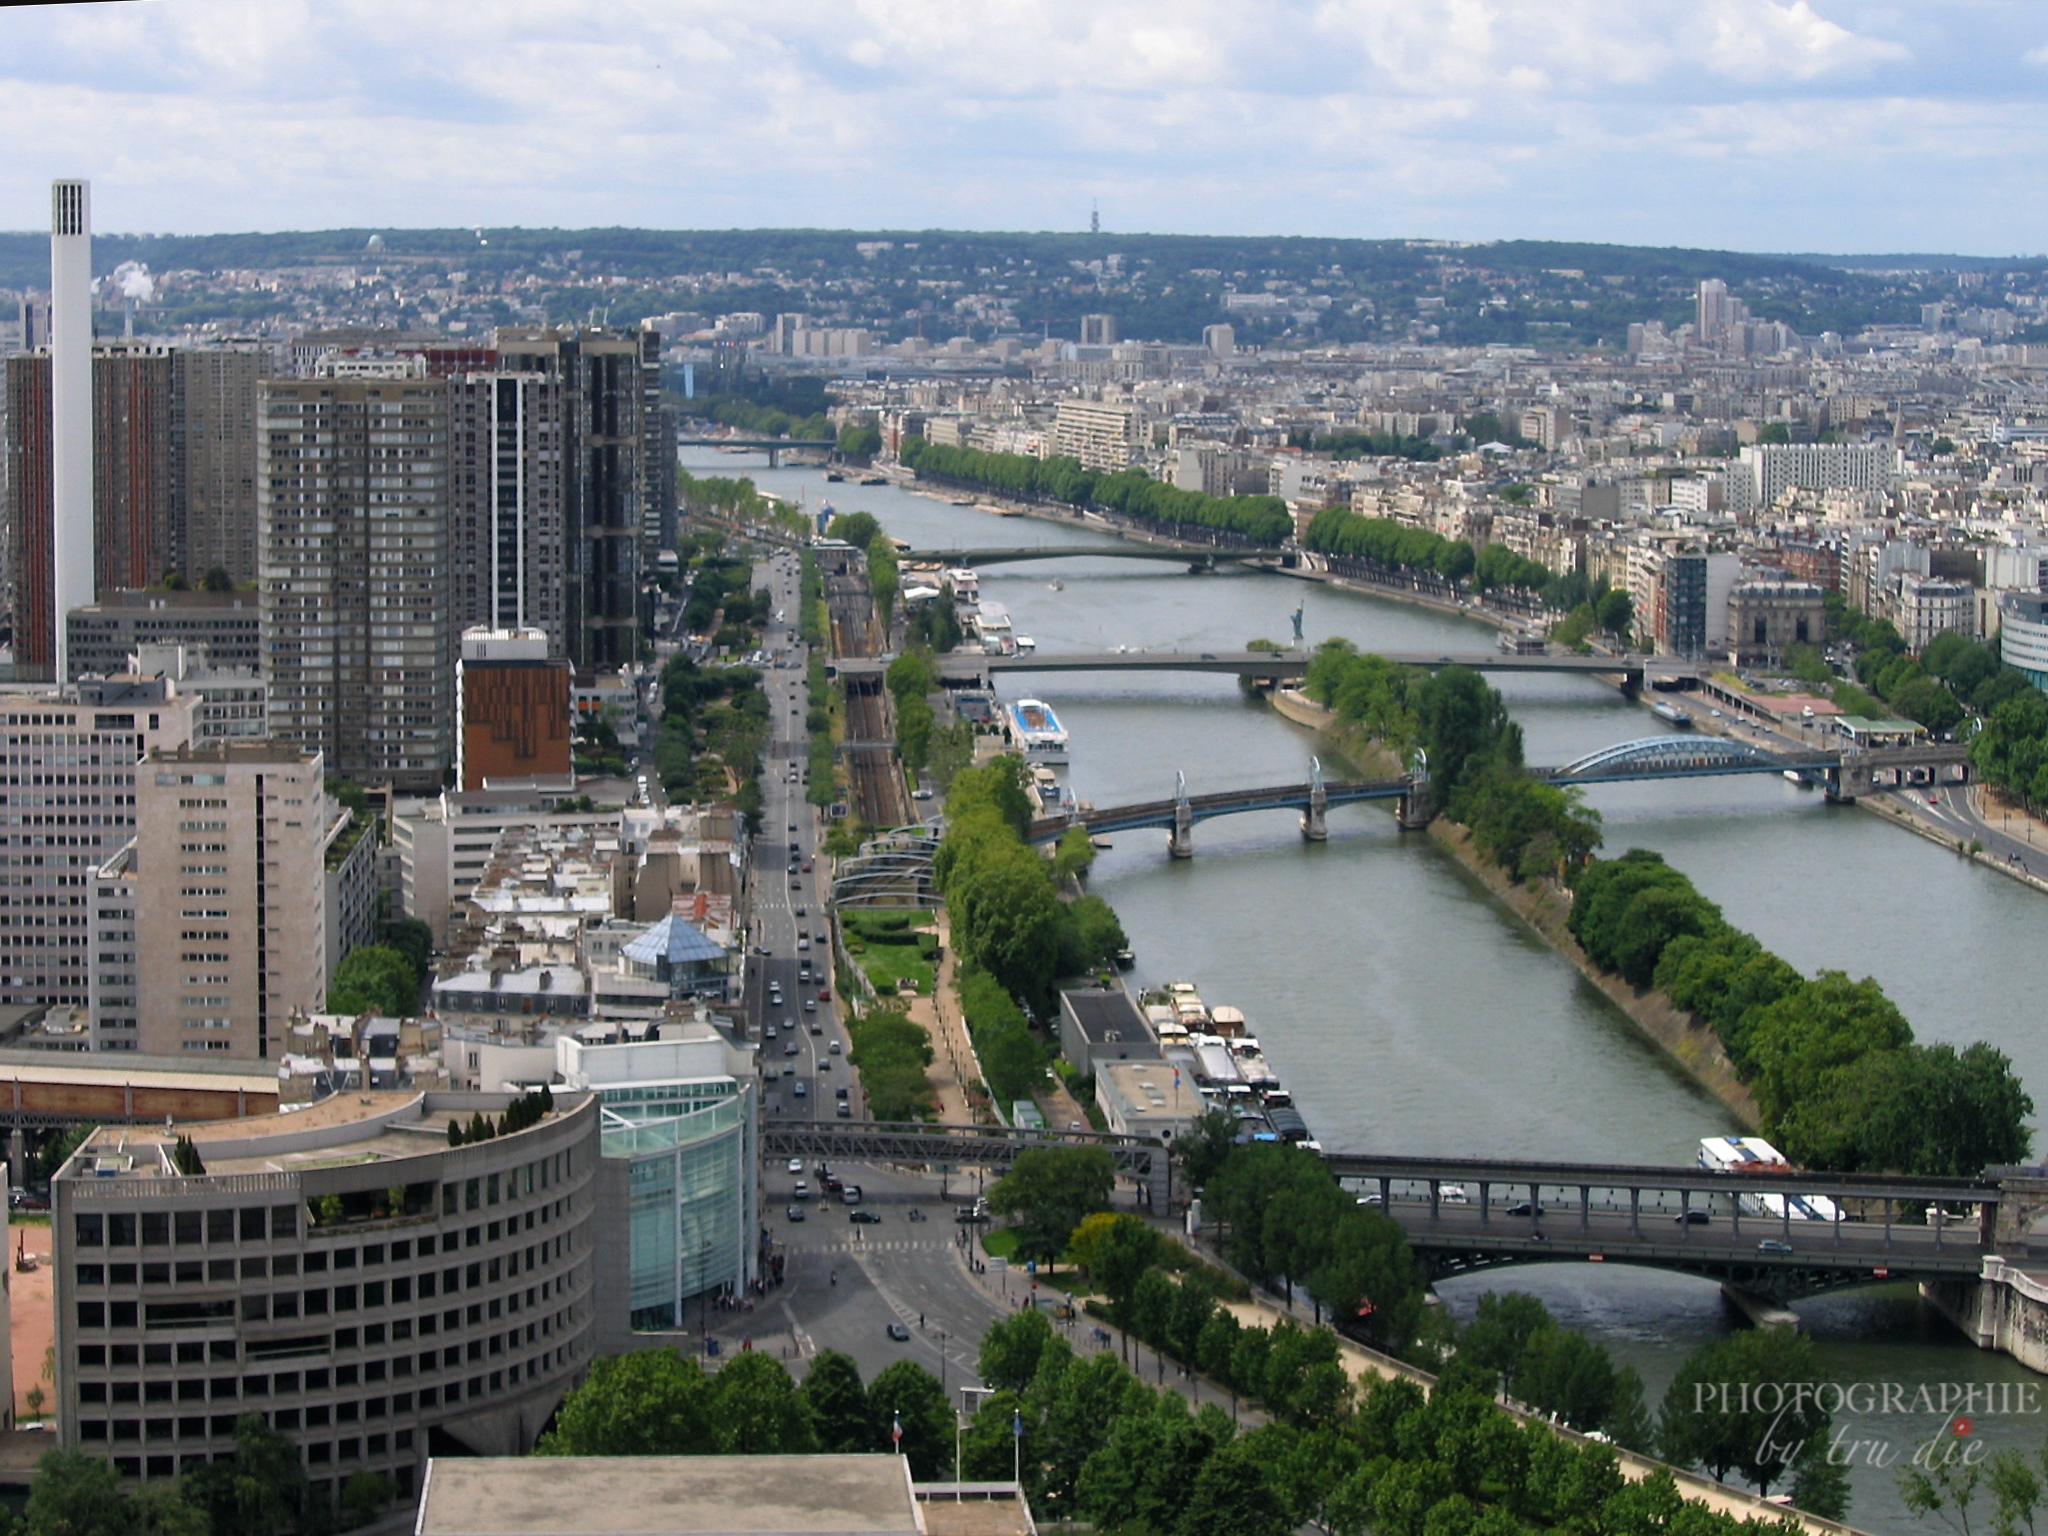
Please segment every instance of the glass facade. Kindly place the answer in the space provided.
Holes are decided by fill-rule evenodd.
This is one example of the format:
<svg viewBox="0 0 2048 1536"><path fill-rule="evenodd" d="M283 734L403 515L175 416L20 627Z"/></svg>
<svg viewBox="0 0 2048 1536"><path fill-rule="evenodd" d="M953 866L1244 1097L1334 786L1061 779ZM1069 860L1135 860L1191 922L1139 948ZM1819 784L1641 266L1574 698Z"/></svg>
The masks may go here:
<svg viewBox="0 0 2048 1536"><path fill-rule="evenodd" d="M743 1292L753 1270L751 1237L756 1225L751 1174L756 1150L752 1144L751 1085L728 1080L639 1085L603 1089L603 1155L629 1160L631 1326L637 1329L672 1328L683 1324L685 1303L703 1295Z"/></svg>

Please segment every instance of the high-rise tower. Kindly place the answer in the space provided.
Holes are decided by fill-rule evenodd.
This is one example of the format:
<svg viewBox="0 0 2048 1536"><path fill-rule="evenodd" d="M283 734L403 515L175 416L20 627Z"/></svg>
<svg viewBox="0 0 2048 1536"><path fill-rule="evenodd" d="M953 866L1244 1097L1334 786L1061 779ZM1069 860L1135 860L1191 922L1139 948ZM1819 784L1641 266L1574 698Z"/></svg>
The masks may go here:
<svg viewBox="0 0 2048 1536"><path fill-rule="evenodd" d="M93 372L90 295L92 281L89 184L81 180L58 180L52 186L51 277L52 520L50 537L55 647L54 680L66 677L63 615L71 608L91 603L96 597L94 562Z"/></svg>

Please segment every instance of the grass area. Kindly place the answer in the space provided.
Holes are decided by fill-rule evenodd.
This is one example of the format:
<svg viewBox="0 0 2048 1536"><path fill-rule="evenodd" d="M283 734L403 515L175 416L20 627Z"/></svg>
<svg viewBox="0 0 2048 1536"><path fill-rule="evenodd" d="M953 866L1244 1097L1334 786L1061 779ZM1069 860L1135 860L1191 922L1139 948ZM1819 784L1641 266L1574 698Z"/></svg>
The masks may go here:
<svg viewBox="0 0 2048 1536"><path fill-rule="evenodd" d="M1008 1259L1013 1257L1018 1239L1017 1234L1013 1229L1000 1228L986 1232L982 1239L981 1245L987 1256Z"/></svg>
<svg viewBox="0 0 2048 1536"><path fill-rule="evenodd" d="M923 914L849 911L841 911L840 920L847 949L878 993L885 997L897 992L899 978L914 981L919 996L931 997L936 981L938 941L929 921Z"/></svg>

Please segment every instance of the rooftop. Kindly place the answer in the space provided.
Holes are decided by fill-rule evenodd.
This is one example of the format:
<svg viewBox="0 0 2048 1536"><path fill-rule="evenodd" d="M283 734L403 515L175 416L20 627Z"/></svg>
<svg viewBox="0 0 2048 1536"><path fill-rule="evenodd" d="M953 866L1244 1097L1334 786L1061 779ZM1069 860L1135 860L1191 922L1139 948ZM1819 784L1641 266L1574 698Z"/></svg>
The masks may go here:
<svg viewBox="0 0 2048 1536"><path fill-rule="evenodd" d="M926 1536L905 1459L878 1455L435 1459L429 1465L415 1530L416 1536L783 1536Z"/></svg>
<svg viewBox="0 0 2048 1536"><path fill-rule="evenodd" d="M1119 986L1105 990L1093 988L1068 990L1061 993L1062 1004L1071 1011L1077 1026L1085 1038L1094 1043L1113 1041L1150 1041L1153 1037L1145 1019L1127 992Z"/></svg>

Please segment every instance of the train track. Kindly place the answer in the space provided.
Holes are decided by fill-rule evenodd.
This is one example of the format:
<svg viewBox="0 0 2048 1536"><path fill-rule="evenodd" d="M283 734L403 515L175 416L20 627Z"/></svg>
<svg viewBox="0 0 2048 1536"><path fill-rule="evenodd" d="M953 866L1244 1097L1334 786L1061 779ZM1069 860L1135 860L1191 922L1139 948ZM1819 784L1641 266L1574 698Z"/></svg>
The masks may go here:
<svg viewBox="0 0 2048 1536"><path fill-rule="evenodd" d="M854 814L870 828L907 825L913 815L894 748L880 745L850 745L844 748ZM831 630L832 654L842 658L873 659L881 654L881 637L865 575L829 576L825 593ZM894 730L886 694L875 678L846 683L846 742L851 743L885 743L893 741Z"/></svg>

